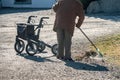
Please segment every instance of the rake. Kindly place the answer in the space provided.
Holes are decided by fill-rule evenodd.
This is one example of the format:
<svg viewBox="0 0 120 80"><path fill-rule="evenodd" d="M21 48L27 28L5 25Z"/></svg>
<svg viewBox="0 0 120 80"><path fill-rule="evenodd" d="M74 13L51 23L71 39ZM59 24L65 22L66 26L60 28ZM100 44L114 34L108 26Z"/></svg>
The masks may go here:
<svg viewBox="0 0 120 80"><path fill-rule="evenodd" d="M94 57L94 59L102 59L103 58L103 54L104 53L100 52L99 48L96 47L96 46L90 39L84 32L80 27L79 29L83 34L90 42L92 45L96 50L97 56Z"/></svg>

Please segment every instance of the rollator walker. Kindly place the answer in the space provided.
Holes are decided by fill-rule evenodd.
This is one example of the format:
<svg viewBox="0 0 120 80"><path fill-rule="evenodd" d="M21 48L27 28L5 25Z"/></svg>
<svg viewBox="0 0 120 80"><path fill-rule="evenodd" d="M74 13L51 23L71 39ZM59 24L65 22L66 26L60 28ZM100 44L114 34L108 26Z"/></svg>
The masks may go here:
<svg viewBox="0 0 120 80"><path fill-rule="evenodd" d="M28 54L32 56L34 55L38 52L43 52L45 50L46 46L50 48L51 48L52 53L55 55L58 53L58 45L56 44L52 45L52 46L48 44L47 44L43 41L39 40L40 30L42 28L43 28L45 21L44 23L44 19L49 19L49 17L41 17L40 21L38 25L33 24L35 20L32 18L38 17L36 16L29 16L28 19L27 23L17 23L17 33L14 47L16 52L19 52L17 53L21 54L25 48L27 53ZM26 47L25 45L25 41L27 42Z"/></svg>

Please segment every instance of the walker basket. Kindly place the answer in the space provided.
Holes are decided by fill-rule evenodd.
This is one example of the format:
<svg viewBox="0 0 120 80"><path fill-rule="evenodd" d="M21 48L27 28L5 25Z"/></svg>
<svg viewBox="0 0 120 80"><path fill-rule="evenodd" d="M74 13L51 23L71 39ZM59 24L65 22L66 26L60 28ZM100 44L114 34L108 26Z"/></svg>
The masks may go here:
<svg viewBox="0 0 120 80"><path fill-rule="evenodd" d="M26 24L20 23L18 24L17 25L17 33L18 37L23 38L21 39L25 39L27 35Z"/></svg>

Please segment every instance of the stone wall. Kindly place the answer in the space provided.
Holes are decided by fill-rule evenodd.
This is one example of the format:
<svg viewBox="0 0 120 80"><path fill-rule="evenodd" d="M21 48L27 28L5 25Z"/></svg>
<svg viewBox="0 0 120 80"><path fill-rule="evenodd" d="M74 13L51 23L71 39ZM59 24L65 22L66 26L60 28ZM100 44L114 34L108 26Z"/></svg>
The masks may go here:
<svg viewBox="0 0 120 80"><path fill-rule="evenodd" d="M91 2L87 9L87 13L94 13L103 12L107 13L118 12L120 11L120 0L100 0L92 2Z"/></svg>

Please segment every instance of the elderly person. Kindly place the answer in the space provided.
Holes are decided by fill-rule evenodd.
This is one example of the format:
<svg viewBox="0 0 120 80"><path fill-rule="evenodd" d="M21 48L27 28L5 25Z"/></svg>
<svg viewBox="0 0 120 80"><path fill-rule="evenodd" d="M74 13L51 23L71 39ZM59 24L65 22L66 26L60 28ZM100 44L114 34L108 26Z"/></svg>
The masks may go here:
<svg viewBox="0 0 120 80"><path fill-rule="evenodd" d="M74 31L75 26L79 28L82 24L84 19L84 13L83 6L80 0L58 0L58 1L54 6L53 4L53 9L56 14L56 16L53 30L57 33L58 47L58 52L57 57L58 59L62 59L72 61L74 60L71 57L71 42ZM76 18L78 15L78 19L76 24L75 22Z"/></svg>

